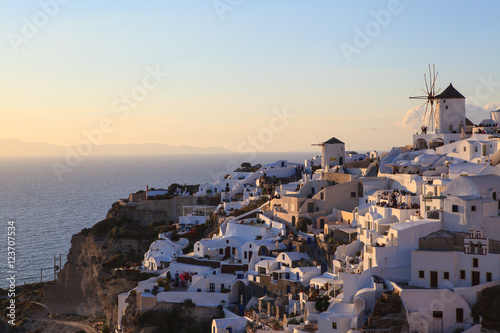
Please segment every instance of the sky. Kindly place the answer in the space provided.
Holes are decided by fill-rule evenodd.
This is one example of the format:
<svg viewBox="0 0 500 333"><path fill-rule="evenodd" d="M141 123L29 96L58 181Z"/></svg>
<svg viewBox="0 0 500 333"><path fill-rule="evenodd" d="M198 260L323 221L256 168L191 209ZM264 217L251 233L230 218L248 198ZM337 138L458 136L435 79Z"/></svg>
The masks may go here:
<svg viewBox="0 0 500 333"><path fill-rule="evenodd" d="M435 64L438 72L437 88L445 89L450 82L467 98L469 117L477 122L488 116L488 111L500 109L499 20L500 3L496 1L438 1L228 0L127 1L60 0L20 1L2 0L0 17L0 138L74 146L87 140L95 144L136 143L158 143L204 147L219 146L235 151L314 151L313 143L323 142L334 136L345 142L349 150L386 150L391 147L412 144L412 135L421 125L420 103L407 97L421 94L428 64Z"/></svg>

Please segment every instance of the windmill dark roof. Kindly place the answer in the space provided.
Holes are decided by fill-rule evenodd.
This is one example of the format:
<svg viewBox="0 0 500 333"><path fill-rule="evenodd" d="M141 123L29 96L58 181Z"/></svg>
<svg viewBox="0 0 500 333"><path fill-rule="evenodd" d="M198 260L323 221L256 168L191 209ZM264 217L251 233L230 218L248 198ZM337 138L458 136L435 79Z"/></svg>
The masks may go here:
<svg viewBox="0 0 500 333"><path fill-rule="evenodd" d="M472 122L469 118L466 118L466 126L472 126L475 124L473 123Z"/></svg>
<svg viewBox="0 0 500 333"><path fill-rule="evenodd" d="M341 141L334 137L333 137L327 141L323 142L323 144L343 144L345 143Z"/></svg>
<svg viewBox="0 0 500 333"><path fill-rule="evenodd" d="M444 98L453 99L465 99L465 97L454 88L450 82L450 85L440 94L436 96L436 98L441 99L446 99Z"/></svg>

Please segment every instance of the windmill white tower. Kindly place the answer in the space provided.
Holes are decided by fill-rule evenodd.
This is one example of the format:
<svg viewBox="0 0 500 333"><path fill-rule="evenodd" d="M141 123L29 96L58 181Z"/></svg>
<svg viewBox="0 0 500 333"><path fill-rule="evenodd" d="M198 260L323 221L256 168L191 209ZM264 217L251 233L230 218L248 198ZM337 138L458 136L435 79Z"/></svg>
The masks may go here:
<svg viewBox="0 0 500 333"><path fill-rule="evenodd" d="M428 73L424 74L425 88L421 90L426 94L422 96L409 97L412 99L419 99L424 100L425 111L422 120L422 133L413 135L413 146L414 150L433 148L446 144L461 140L466 137L465 128L467 123L465 109L465 97L455 89L451 83L443 92L439 93L440 89L436 89L436 79L438 74L435 70L435 66L429 66Z"/></svg>
<svg viewBox="0 0 500 333"><path fill-rule="evenodd" d="M435 112L436 116L436 133L461 133L465 128L466 122L465 97L455 89L451 83L441 94L436 96L437 103Z"/></svg>

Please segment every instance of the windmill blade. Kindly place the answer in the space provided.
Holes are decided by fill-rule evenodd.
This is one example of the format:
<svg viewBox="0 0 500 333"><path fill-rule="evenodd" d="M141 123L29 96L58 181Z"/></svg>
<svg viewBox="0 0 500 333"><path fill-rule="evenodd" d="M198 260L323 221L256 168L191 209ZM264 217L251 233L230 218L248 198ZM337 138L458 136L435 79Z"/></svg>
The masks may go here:
<svg viewBox="0 0 500 333"><path fill-rule="evenodd" d="M431 90L432 88L433 78L431 70L431 67L429 63L428 67L429 71L429 85L431 86Z"/></svg>
<svg viewBox="0 0 500 333"><path fill-rule="evenodd" d="M425 105L425 109L422 123L425 125L426 121L428 108L429 102L430 101L428 101L424 103ZM423 108L423 105L422 106Z"/></svg>
<svg viewBox="0 0 500 333"><path fill-rule="evenodd" d="M435 85L437 77L437 73L436 73L433 80L432 88L432 92L433 96L436 96L434 95L438 93L436 92L435 91Z"/></svg>
<svg viewBox="0 0 500 333"><path fill-rule="evenodd" d="M434 104L434 100L431 100L430 110L431 118L435 119L434 120L433 122L434 128L437 128L438 126L438 118L436 116L436 110Z"/></svg>
<svg viewBox="0 0 500 333"><path fill-rule="evenodd" d="M436 129L439 123L438 118L436 116L436 110L434 105L431 105L432 110L434 117L434 118L435 125Z"/></svg>
<svg viewBox="0 0 500 333"><path fill-rule="evenodd" d="M412 99L428 99L428 98L427 94L426 96L414 96L408 98Z"/></svg>
<svg viewBox="0 0 500 333"><path fill-rule="evenodd" d="M430 103L429 115L428 124L428 128L430 129L434 129L434 123L433 118L435 118L435 116L433 112L433 104L431 100Z"/></svg>
<svg viewBox="0 0 500 333"><path fill-rule="evenodd" d="M429 88L427 82L426 74L424 72L424 81L426 86L426 90L421 89L427 94L429 94Z"/></svg>

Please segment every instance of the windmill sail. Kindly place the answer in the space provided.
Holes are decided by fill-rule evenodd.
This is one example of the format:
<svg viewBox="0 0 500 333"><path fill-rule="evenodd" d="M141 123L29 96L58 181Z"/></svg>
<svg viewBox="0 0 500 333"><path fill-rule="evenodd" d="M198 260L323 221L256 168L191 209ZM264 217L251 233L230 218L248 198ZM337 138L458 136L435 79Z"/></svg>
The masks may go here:
<svg viewBox="0 0 500 333"><path fill-rule="evenodd" d="M422 133L426 133L428 129L429 130L433 130L438 126L435 107L436 101L436 97L440 89L436 90L435 88L436 80L438 74L435 70L435 65L432 65L432 71L430 64L428 67L429 73L429 77L424 73L425 90L422 89L425 95L421 96L414 96L409 99L420 99L425 100L421 107L425 107L424 115L422 121Z"/></svg>

